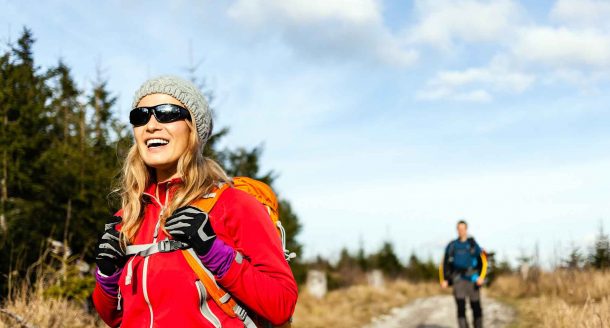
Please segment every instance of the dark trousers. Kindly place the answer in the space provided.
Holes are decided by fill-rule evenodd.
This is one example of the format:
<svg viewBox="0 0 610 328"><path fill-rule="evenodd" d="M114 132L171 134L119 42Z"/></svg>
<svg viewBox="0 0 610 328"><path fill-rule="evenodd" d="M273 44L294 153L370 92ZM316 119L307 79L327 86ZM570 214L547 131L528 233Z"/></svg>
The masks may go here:
<svg viewBox="0 0 610 328"><path fill-rule="evenodd" d="M480 292L479 287L475 285L475 283L456 277L453 282L453 292L457 307L457 312L459 327L462 328L467 328L468 324L466 320L466 297L470 302L473 314L474 328L482 328L482 310L480 302Z"/></svg>

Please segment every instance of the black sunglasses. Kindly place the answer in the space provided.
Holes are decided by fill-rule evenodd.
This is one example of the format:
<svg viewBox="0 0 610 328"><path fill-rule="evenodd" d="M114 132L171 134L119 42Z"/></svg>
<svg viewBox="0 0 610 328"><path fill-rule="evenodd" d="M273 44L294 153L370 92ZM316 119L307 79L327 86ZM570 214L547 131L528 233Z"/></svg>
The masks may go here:
<svg viewBox="0 0 610 328"><path fill-rule="evenodd" d="M191 120L191 116L188 110L178 105L172 104L159 104L159 105L148 107L138 107L133 109L130 113L130 123L135 127L147 124L150 119L152 113L155 117L159 123L168 123L183 119L187 119Z"/></svg>

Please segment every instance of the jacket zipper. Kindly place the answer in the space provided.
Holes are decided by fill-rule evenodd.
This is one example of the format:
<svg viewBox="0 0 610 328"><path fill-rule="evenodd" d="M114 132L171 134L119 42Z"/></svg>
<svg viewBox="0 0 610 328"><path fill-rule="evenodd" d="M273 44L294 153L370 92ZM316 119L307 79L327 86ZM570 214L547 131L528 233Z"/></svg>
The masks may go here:
<svg viewBox="0 0 610 328"><path fill-rule="evenodd" d="M215 328L221 328L221 323L217 316L212 312L207 303L207 292L204 285L198 278L195 282L195 286L197 290L199 298L199 306L200 312L204 318L210 322Z"/></svg>
<svg viewBox="0 0 610 328"><path fill-rule="evenodd" d="M152 306L149 298L147 286L147 276L149 257L147 256L144 260L142 278L143 295L149 309L150 315L150 328L153 328L153 323L154 315ZM161 203L158 197L158 186L157 184L155 193L157 197L154 196L147 193L145 193L156 201L161 208L157 221L153 237L153 243L157 243L158 232L160 225L160 219L166 209L165 205ZM165 202L167 203L168 199L169 189L169 183L166 187Z"/></svg>

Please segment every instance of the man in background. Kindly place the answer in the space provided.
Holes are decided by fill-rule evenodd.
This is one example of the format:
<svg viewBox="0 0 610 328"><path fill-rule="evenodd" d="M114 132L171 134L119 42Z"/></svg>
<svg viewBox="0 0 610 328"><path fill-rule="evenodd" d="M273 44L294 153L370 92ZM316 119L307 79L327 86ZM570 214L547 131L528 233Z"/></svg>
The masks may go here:
<svg viewBox="0 0 610 328"><path fill-rule="evenodd" d="M453 292L457 306L458 323L460 328L468 328L468 323L466 317L466 298L469 299L473 315L473 324L475 328L483 328L483 323L482 310L480 300L480 287L484 281L487 267L486 256L474 239L468 236L468 227L466 221L460 220L457 225L458 238L452 241L447 245L442 263L439 271L441 287L446 288L451 285L453 286Z"/></svg>

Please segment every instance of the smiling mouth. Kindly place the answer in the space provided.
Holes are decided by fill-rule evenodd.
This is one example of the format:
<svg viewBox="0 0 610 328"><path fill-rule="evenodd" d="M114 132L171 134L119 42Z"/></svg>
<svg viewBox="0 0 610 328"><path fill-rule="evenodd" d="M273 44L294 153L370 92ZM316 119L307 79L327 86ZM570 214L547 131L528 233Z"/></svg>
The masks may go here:
<svg viewBox="0 0 610 328"><path fill-rule="evenodd" d="M169 141L165 139L155 138L154 139L150 139L146 141L146 147L150 149L159 147L167 145L169 142Z"/></svg>

